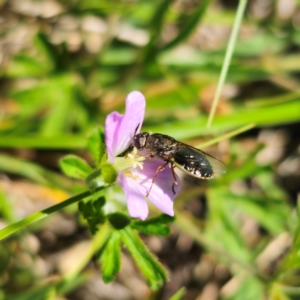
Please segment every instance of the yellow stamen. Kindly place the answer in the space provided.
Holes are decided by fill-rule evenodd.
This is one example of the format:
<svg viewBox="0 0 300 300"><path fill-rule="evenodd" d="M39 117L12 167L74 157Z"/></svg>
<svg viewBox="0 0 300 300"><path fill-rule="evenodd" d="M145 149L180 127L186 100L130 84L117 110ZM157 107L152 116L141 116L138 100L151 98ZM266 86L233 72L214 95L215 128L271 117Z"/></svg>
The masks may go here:
<svg viewBox="0 0 300 300"><path fill-rule="evenodd" d="M137 175L133 175L131 172L127 171L128 172L124 172L124 174L126 177L130 177L135 180L138 180L139 178L139 176Z"/></svg>
<svg viewBox="0 0 300 300"><path fill-rule="evenodd" d="M141 169L143 169L143 162L145 159L145 157L138 154L138 151L135 147L132 152L126 155L128 156L124 157L116 157L115 159L115 163L116 167L125 173L129 170L133 168L134 169L138 167Z"/></svg>

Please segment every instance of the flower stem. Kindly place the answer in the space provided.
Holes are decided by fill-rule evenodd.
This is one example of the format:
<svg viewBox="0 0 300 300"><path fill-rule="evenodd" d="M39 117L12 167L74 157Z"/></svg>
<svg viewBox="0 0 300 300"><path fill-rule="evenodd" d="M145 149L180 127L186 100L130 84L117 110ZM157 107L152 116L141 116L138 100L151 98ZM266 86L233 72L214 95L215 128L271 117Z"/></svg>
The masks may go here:
<svg viewBox="0 0 300 300"><path fill-rule="evenodd" d="M9 225L1 230L0 231L0 240L2 240L7 237L16 232L38 221L43 219L49 215L61 209L79 201L91 195L91 191L87 191L67 199L64 201L49 207L45 209L38 212L36 212L30 215L19 221ZM103 187L98 187L95 191L99 191L107 187L101 186Z"/></svg>

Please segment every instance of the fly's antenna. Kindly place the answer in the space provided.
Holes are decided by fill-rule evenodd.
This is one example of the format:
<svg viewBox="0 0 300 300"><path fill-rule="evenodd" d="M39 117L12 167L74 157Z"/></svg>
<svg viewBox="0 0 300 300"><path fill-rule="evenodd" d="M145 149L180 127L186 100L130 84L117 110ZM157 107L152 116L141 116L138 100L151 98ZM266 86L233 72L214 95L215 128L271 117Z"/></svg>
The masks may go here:
<svg viewBox="0 0 300 300"><path fill-rule="evenodd" d="M136 128L135 130L135 134L134 134L135 136L140 125L140 123L139 123Z"/></svg>

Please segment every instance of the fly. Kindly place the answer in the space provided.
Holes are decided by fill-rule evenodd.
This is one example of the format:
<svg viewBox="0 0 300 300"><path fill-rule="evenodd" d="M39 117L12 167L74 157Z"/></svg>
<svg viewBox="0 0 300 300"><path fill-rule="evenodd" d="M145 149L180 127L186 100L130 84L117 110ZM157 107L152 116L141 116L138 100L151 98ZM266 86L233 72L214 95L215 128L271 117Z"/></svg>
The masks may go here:
<svg viewBox="0 0 300 300"><path fill-rule="evenodd" d="M167 135L157 133L151 134L144 132L136 134L133 138L133 146L137 148L140 152L145 148L149 154L149 158L153 158L156 157L161 159L166 162L157 168L153 178L151 186L146 196L148 196L155 180L158 174L166 168L170 164L173 179L172 190L176 195L175 188L178 184L174 170L176 166L188 174L201 179L212 179L217 174L222 174L226 172L226 168L222 162L210 155L198 149L184 143L178 141Z"/></svg>

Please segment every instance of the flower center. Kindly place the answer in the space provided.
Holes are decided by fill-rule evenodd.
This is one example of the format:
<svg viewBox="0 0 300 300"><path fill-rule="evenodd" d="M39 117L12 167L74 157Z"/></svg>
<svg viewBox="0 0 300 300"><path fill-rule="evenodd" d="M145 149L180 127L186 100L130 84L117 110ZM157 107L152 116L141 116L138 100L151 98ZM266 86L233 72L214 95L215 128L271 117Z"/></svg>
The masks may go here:
<svg viewBox="0 0 300 300"><path fill-rule="evenodd" d="M145 157L138 154L138 152L137 148L133 148L135 149L125 157L116 157L115 160L115 165L117 168L118 169L122 171L126 174L127 171L133 168L135 168L134 169L138 167L141 169L143 169L143 162L145 159Z"/></svg>

